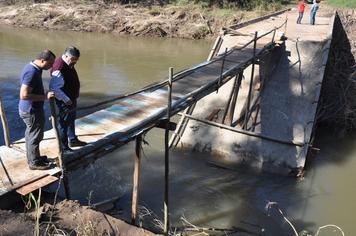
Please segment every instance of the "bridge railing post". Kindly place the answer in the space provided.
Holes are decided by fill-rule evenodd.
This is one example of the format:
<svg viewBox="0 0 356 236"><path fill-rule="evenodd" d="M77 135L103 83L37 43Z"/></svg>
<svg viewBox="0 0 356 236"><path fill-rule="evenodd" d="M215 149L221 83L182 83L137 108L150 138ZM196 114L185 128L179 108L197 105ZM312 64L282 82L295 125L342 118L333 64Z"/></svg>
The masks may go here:
<svg viewBox="0 0 356 236"><path fill-rule="evenodd" d="M4 107L3 102L1 96L0 98L0 115L3 128L3 131L5 143L6 146L9 147L11 146L10 135L9 130L8 123Z"/></svg>
<svg viewBox="0 0 356 236"><path fill-rule="evenodd" d="M218 93L219 88L220 88L223 75L223 73L225 61L227 54L228 48L225 48L225 52L224 53L221 67L220 76L218 81L218 85L217 92Z"/></svg>
<svg viewBox="0 0 356 236"><path fill-rule="evenodd" d="M62 171L62 176L64 187L65 197L68 199L70 199L70 193L69 182L67 174L67 172L65 164L63 160L63 152L61 143L60 138L60 136L57 125L57 115L56 111L54 98L51 98L49 101L50 105L51 117L51 123L55 134L57 146L58 148L58 160L57 164L58 164Z"/></svg>
<svg viewBox="0 0 356 236"><path fill-rule="evenodd" d="M272 43L276 42L275 41L276 30L277 30L275 26L273 33L272 39Z"/></svg>
<svg viewBox="0 0 356 236"><path fill-rule="evenodd" d="M170 224L169 217L169 125L171 114L172 89L173 72L173 68L171 67L169 68L168 89L168 95L167 116L167 123L165 133L165 184L164 205L164 234L168 236Z"/></svg>
<svg viewBox="0 0 356 236"><path fill-rule="evenodd" d="M256 30L254 39L253 54L252 63L251 76L250 80L248 96L247 100L247 104L245 114L245 116L243 128L246 129L247 129L248 120L249 120L250 105L253 82L254 74L255 65L256 55L257 39L258 33Z"/></svg>

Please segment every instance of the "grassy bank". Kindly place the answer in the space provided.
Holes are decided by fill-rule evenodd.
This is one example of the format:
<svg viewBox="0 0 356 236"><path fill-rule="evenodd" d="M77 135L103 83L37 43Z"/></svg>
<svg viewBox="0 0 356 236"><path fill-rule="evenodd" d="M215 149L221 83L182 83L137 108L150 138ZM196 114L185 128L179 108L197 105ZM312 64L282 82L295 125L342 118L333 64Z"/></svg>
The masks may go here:
<svg viewBox="0 0 356 236"><path fill-rule="evenodd" d="M328 2L331 6L343 8L351 8L356 9L356 0L328 0Z"/></svg>

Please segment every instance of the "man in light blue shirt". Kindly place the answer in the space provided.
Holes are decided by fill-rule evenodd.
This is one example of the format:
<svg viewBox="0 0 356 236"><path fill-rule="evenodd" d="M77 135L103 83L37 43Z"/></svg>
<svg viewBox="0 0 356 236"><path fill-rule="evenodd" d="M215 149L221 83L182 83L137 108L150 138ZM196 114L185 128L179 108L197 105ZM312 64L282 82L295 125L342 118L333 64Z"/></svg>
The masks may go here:
<svg viewBox="0 0 356 236"><path fill-rule="evenodd" d="M319 4L317 0L314 0L313 3L310 14L310 23L311 25L315 25L315 21L316 13L319 8Z"/></svg>

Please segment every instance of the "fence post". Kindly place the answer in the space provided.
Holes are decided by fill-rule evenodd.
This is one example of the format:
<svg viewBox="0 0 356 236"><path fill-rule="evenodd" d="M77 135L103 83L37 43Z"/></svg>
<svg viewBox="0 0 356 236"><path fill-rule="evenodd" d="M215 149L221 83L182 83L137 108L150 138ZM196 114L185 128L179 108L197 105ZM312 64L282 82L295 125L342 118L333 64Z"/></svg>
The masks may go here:
<svg viewBox="0 0 356 236"><path fill-rule="evenodd" d="M7 147L10 147L11 144L9 130L7 118L5 112L4 105L2 101L2 99L0 96L0 115L3 128L4 137L5 143Z"/></svg>

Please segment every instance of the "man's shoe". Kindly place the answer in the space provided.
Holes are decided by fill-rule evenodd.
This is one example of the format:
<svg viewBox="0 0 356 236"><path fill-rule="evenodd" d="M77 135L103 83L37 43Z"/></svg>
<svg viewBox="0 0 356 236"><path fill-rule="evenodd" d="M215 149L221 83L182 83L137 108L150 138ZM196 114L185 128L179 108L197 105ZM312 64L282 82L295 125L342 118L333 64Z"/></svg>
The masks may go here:
<svg viewBox="0 0 356 236"><path fill-rule="evenodd" d="M81 141L77 139L77 140L70 141L69 144L70 147L79 147L87 145L87 143L83 141Z"/></svg>
<svg viewBox="0 0 356 236"><path fill-rule="evenodd" d="M48 163L52 162L48 159L48 157L44 155L45 156L40 156L39 159L40 162Z"/></svg>
<svg viewBox="0 0 356 236"><path fill-rule="evenodd" d="M47 170L51 168L50 164L48 163L42 162L38 162L35 164L29 164L29 169L32 170Z"/></svg>

